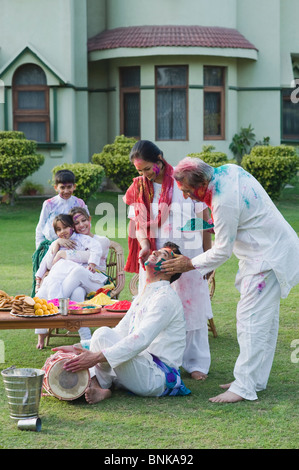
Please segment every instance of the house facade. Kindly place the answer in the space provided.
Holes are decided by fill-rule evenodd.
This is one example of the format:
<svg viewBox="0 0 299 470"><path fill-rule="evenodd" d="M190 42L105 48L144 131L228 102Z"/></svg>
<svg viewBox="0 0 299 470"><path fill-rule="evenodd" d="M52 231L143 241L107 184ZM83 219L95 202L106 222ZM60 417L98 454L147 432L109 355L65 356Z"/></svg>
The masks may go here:
<svg viewBox="0 0 299 470"><path fill-rule="evenodd" d="M299 32L296 22L299 12L298 0L133 0L4 0L0 2L0 130L24 130L26 137L38 141L38 151L46 155L44 166L30 178L48 187L52 168L58 164L90 161L93 154L101 151L105 144L113 142L116 136L121 134L154 141L162 150L167 160L174 165L187 154L201 151L203 145L212 144L217 150L230 154L229 145L235 133L251 124L259 141L268 136L272 145L299 142L299 85L296 80L299 76Z"/></svg>

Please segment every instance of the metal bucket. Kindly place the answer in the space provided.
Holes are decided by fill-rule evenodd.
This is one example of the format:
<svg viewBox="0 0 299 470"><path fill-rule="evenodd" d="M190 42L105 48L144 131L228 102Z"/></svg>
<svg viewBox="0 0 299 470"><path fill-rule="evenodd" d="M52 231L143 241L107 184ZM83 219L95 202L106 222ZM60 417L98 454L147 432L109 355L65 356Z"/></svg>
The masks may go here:
<svg viewBox="0 0 299 470"><path fill-rule="evenodd" d="M10 417L13 419L21 419L38 417L38 411L41 394L43 379L45 372L39 369L33 369L25 368L21 369L15 368L9 368L2 371L1 373L3 377L4 384L9 406Z"/></svg>

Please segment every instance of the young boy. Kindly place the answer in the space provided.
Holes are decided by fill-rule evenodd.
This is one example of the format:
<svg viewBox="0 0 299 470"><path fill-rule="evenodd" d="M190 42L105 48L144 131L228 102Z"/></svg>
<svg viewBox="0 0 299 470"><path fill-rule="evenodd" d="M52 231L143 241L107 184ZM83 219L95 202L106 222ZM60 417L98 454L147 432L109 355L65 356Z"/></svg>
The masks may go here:
<svg viewBox="0 0 299 470"><path fill-rule="evenodd" d="M83 200L72 195L76 188L75 180L75 176L73 172L69 170L59 170L55 175L55 182L54 189L59 194L43 202L42 208L39 220L36 229L36 234L35 239L36 249L38 249L41 243L47 240L51 242L57 238L57 236L53 228L53 221L56 216L63 213L68 214L71 209L77 206L83 207L89 213L88 209Z"/></svg>

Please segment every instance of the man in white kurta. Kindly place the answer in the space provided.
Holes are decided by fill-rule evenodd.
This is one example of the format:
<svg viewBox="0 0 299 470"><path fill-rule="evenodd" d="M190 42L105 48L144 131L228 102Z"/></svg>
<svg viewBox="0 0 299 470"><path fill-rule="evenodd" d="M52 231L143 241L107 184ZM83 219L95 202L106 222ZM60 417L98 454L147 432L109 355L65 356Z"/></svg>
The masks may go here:
<svg viewBox="0 0 299 470"><path fill-rule="evenodd" d="M266 192L254 177L237 165L225 165L216 169L206 170L205 164L198 159L186 158L178 165L174 175L184 195L203 201L210 207L214 223L215 242L212 248L191 260L186 258L166 262L163 269L181 272L196 269L203 275L221 265L234 253L239 260L239 270L236 277L236 286L241 295L237 310L237 331L240 353L234 368L234 381L227 385L228 391L209 400L216 402L232 402L244 399L253 400L257 398L256 392L265 389L272 365L278 333L280 298L286 298L291 288L299 282L299 243L298 236L280 213ZM203 174L210 172L205 182L195 184L196 177L192 178L192 173L199 176L198 167Z"/></svg>
<svg viewBox="0 0 299 470"><path fill-rule="evenodd" d="M181 365L186 342L186 337L184 313L181 301L177 294L170 286L170 275L163 275L154 268L161 259L167 259L171 256L170 251L162 248L152 254L146 267L147 273L147 282L142 293L135 298L128 312L115 328L102 327L95 331L91 340L90 351L83 350L77 357L64 365L68 371L77 371L85 368L95 366L92 370L93 379L90 387L85 396L89 403L95 403L111 395L110 389L113 384L126 389L140 396L161 396L168 393L166 378L166 374L158 363L162 363L169 371L174 368L177 372ZM175 395L179 388L186 391L178 394L187 394L191 392L184 387L179 375L176 384L171 393ZM67 347L53 349L67 351Z"/></svg>

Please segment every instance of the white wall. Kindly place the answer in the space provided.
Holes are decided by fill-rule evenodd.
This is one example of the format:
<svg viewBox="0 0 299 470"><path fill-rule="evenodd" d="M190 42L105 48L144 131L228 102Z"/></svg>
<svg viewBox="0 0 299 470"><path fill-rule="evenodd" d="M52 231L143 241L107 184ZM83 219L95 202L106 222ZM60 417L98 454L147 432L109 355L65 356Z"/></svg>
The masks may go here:
<svg viewBox="0 0 299 470"><path fill-rule="evenodd" d="M63 85L57 91L57 115L58 141L67 144L60 149L44 149L39 152L46 156L45 163L38 172L32 175L31 179L43 183L47 190L52 167L65 162L71 163L78 161L89 161L88 117L88 95L86 89L88 82L87 51L87 21L86 0L1 0L0 7L0 70L12 63L3 79L6 86L11 86L12 77L17 67L23 63L34 62L43 68L47 76L47 84L51 86L60 84L55 74L66 82L67 88ZM12 130L12 104L11 89L7 88L7 103L8 128ZM51 142L54 138L53 128L54 118L53 89L50 89ZM12 62L26 46L30 47L41 61L28 54L21 57L16 62ZM0 105L0 128L4 129L4 105ZM49 67L44 67L43 62Z"/></svg>
<svg viewBox="0 0 299 470"><path fill-rule="evenodd" d="M111 29L123 26L158 25L183 25L220 26L234 28L236 24L236 2L239 0L161 0L107 0L107 29Z"/></svg>

